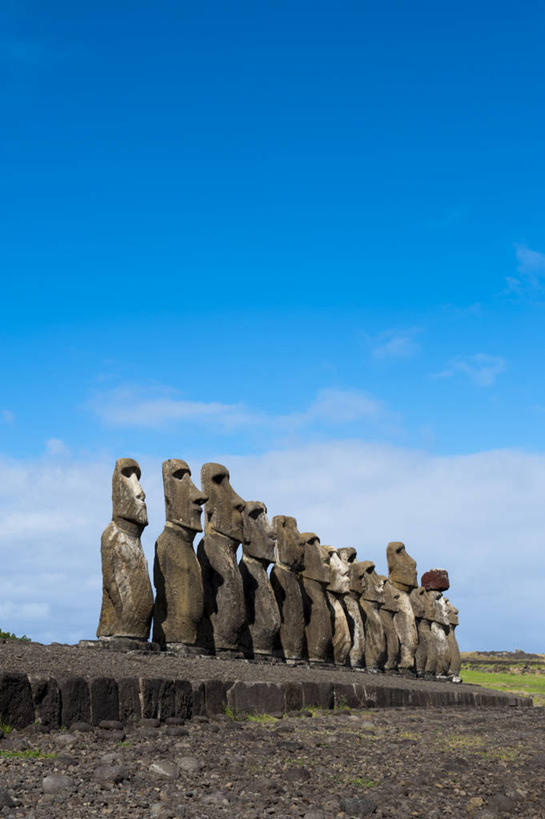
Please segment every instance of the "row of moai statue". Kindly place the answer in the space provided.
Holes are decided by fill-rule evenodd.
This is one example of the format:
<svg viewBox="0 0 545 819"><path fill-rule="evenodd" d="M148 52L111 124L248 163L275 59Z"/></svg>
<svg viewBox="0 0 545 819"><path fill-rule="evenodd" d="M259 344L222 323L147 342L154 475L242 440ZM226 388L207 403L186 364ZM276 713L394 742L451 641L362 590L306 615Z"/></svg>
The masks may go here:
<svg viewBox="0 0 545 819"><path fill-rule="evenodd" d="M421 587L417 583L416 564L399 541L387 544L388 577L377 574L373 561L357 561L355 548L335 548L322 544L315 533L299 533L296 518L279 515L269 522L264 502L243 500L233 491L228 470L220 464L206 463L201 470L202 492L193 483L187 462L173 458L162 463L167 523L156 542L153 572L155 600L140 539L148 520L139 464L131 459L118 459L113 476L113 519L102 535L103 600L97 635L100 640L126 637L148 640L153 618L153 642L182 653L212 653L266 660L279 659L292 663L331 664L436 678L459 679L460 657L455 634L459 613L441 593L449 588L447 571L435 569L423 575ZM195 554L193 542L198 532L204 532ZM242 543L242 557L237 564L237 549ZM204 505L204 531L200 522Z"/></svg>

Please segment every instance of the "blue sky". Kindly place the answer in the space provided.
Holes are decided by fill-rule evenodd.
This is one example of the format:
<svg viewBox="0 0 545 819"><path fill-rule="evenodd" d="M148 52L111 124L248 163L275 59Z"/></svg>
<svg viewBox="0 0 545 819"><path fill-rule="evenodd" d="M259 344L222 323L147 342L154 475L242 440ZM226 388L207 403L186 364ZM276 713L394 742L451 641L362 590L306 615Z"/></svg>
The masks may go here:
<svg viewBox="0 0 545 819"><path fill-rule="evenodd" d="M544 513L525 504L541 495L545 441L545 319L545 119L543 43L544 3L198 2L11 2L0 7L0 80L2 91L0 234L0 440L6 521L28 520L22 486L13 478L25 471L29 505L39 507L35 524L48 527L52 552L63 539L48 517L67 521L66 498L33 495L31 475L41 474L44 487L62 472L85 494L84 474L105 476L118 455L130 455L155 465L166 457L184 457L197 464L221 455L240 466L241 481L253 463L262 483L244 489L265 500L287 501L266 467L279 452L291 467L316 475L329 457L340 471L330 490L332 510L323 522L329 542L344 538L378 559L388 539L405 539L413 556L433 559L438 528L454 526L450 516L429 515L429 528L412 529L408 514L398 513L395 534L372 502L362 524L359 509L345 509L342 527L327 527L345 482L357 481L363 452L377 468L389 462L407 478L397 486L392 473L390 510L412 508L411 457L435 484L433 464L466 465L457 481L487 506L497 462L476 471L474 457L510 456L500 513L514 514L510 497L536 525L524 532L493 510L477 523L464 500L456 518L494 535L500 559L516 550L525 573L534 577L545 530ZM440 564L460 565L459 591L473 606L475 591L463 568L479 551L479 539L461 549L455 534L436 555ZM14 598L0 616L37 633L36 622L21 617L21 606L37 605L35 587L18 592L20 565L13 564ZM466 621L466 642L514 643L524 629L508 619L483 633ZM105 520L90 517L81 549L93 551ZM0 549L12 553L18 525L6 525ZM96 498L107 519L108 478ZM315 508L295 501L300 482L293 487L293 515ZM60 627L51 602L47 602L50 634ZM158 517L149 528L149 553L162 524ZM20 548L34 558L27 529ZM88 632L95 611L77 627Z"/></svg>

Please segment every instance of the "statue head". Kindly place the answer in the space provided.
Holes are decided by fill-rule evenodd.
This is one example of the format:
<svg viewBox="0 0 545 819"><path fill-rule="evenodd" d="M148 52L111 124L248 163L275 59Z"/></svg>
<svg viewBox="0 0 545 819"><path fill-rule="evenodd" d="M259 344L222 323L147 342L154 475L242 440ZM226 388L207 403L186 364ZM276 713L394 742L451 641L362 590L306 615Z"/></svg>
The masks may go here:
<svg viewBox="0 0 545 819"><path fill-rule="evenodd" d="M330 579L327 589L332 592L339 594L347 594L350 590L350 570L348 562L342 560L338 551L332 547L324 547L329 549L330 563Z"/></svg>
<svg viewBox="0 0 545 819"><path fill-rule="evenodd" d="M378 575L379 579L383 581L383 599L382 608L393 613L398 612L399 610L399 606L400 592L386 576Z"/></svg>
<svg viewBox="0 0 545 819"><path fill-rule="evenodd" d="M308 544L313 545L320 544L320 539L316 533L310 532L304 532L300 534L300 542L304 547Z"/></svg>
<svg viewBox="0 0 545 819"><path fill-rule="evenodd" d="M360 561L349 562L350 591L351 591L360 597L362 595L365 587L366 577L366 567L364 562Z"/></svg>
<svg viewBox="0 0 545 819"><path fill-rule="evenodd" d="M425 595L426 593L425 587L421 586L414 589L410 593L410 600L415 618L421 619L425 617L426 605Z"/></svg>
<svg viewBox="0 0 545 819"><path fill-rule="evenodd" d="M449 624L452 626L457 626L459 623L459 611L449 600L445 598L445 601L449 619Z"/></svg>
<svg viewBox="0 0 545 819"><path fill-rule="evenodd" d="M424 590L422 597L424 608L423 620L424 619L432 622L436 620L437 608L436 602L438 597L441 596L441 592Z"/></svg>
<svg viewBox="0 0 545 819"><path fill-rule="evenodd" d="M275 560L275 540L273 530L267 516L267 508L264 503L257 501L247 501L243 513L243 528L244 534L243 551L246 556L270 563Z"/></svg>
<svg viewBox="0 0 545 819"><path fill-rule="evenodd" d="M122 458L116 461L112 482L113 520L123 528L123 524L134 525L141 530L148 524L147 510L145 502L145 494L139 482L141 475L140 467L134 459Z"/></svg>
<svg viewBox="0 0 545 819"><path fill-rule="evenodd" d="M326 585L330 582L330 553L328 547L319 544L317 536L313 537L312 542L306 542L304 546L304 563L303 576L309 579L314 580Z"/></svg>
<svg viewBox="0 0 545 819"><path fill-rule="evenodd" d="M304 545L300 541L300 533L298 532L296 519L288 516L279 515L272 518L272 524L276 542L277 558L278 562L285 565L295 572L302 571L304 563Z"/></svg>
<svg viewBox="0 0 545 819"><path fill-rule="evenodd" d="M375 562L370 561L362 561L361 563L364 569L363 599L370 602L383 603L383 596L384 582L381 575L380 577L376 572Z"/></svg>
<svg viewBox="0 0 545 819"><path fill-rule="evenodd" d="M441 625L446 626L450 626L450 621L446 601L441 592L431 592L436 595L434 603L434 620Z"/></svg>
<svg viewBox="0 0 545 819"><path fill-rule="evenodd" d="M165 499L166 519L170 522L184 527L195 532L202 532L201 518L202 508L207 498L194 484L191 478L191 470L185 461L177 459L170 459L163 462L162 469Z"/></svg>
<svg viewBox="0 0 545 819"><path fill-rule="evenodd" d="M231 486L229 472L225 466L214 463L205 463L201 470L201 483L207 499L205 506L205 529L214 531L241 543L243 539L243 526L242 513L244 509L245 503L236 493Z"/></svg>
<svg viewBox="0 0 545 819"><path fill-rule="evenodd" d="M387 557L389 576L390 581L396 585L398 589L408 592L417 587L416 561L406 552L404 543L399 542L390 542L387 547Z"/></svg>
<svg viewBox="0 0 545 819"><path fill-rule="evenodd" d="M352 547L339 547L337 551L341 559L345 562L349 564L353 563L356 559L357 553L356 549Z"/></svg>

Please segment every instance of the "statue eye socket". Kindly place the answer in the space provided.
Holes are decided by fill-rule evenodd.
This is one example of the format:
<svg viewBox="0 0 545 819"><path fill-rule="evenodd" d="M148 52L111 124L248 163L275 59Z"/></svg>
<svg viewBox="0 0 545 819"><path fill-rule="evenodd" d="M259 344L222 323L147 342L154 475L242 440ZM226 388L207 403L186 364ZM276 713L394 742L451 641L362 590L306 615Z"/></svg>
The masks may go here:
<svg viewBox="0 0 545 819"><path fill-rule="evenodd" d="M184 476L187 473L183 470L179 469L180 470L176 470L172 473L172 477L176 479L181 480Z"/></svg>
<svg viewBox="0 0 545 819"><path fill-rule="evenodd" d="M212 479L215 484L220 485L223 481L226 475L222 474L218 474L220 475L214 475Z"/></svg>
<svg viewBox="0 0 545 819"><path fill-rule="evenodd" d="M126 467L122 469L122 475L127 478L131 478L133 474L137 474L136 468L132 467Z"/></svg>

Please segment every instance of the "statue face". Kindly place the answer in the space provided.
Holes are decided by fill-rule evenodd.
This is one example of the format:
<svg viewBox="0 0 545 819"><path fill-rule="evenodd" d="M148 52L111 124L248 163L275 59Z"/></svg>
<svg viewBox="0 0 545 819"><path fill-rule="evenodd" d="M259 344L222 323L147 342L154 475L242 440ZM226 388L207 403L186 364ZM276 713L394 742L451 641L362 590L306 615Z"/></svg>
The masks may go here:
<svg viewBox="0 0 545 819"><path fill-rule="evenodd" d="M304 551L304 565L303 576L326 585L330 582L330 556L329 549L315 542L305 544Z"/></svg>
<svg viewBox="0 0 545 819"><path fill-rule="evenodd" d="M195 532L202 532L201 519L202 507L208 498L192 483L190 467L185 461L177 459L169 459L162 464L166 512L167 521L180 525Z"/></svg>
<svg viewBox="0 0 545 819"><path fill-rule="evenodd" d="M349 564L353 563L355 561L357 554L356 549L352 547L342 547L337 549L338 554L343 561Z"/></svg>
<svg viewBox="0 0 545 819"><path fill-rule="evenodd" d="M296 518L280 515L273 518L272 523L274 534L276 539L277 557L278 561L287 566L294 572L302 571L304 564L304 545L300 543L300 534L297 529L297 523Z"/></svg>
<svg viewBox="0 0 545 819"><path fill-rule="evenodd" d="M437 596L435 600L434 607L434 621L444 626L450 626L450 621L446 601L441 592L436 592Z"/></svg>
<svg viewBox="0 0 545 819"><path fill-rule="evenodd" d="M436 604L437 596L440 595L440 592L432 591L425 591L422 595L424 606L424 613L423 618L431 622L436 619Z"/></svg>
<svg viewBox="0 0 545 819"><path fill-rule="evenodd" d="M113 520L126 520L144 527L148 524L147 511L144 492L139 482L141 472L138 463L132 459L117 459L112 482Z"/></svg>
<svg viewBox="0 0 545 819"><path fill-rule="evenodd" d="M330 580L328 586L329 591L340 594L347 594L350 590L350 573L349 564L342 560L336 549L329 547L330 557Z"/></svg>
<svg viewBox="0 0 545 819"><path fill-rule="evenodd" d="M303 546L310 545L320 545L320 539L316 533L310 532L304 532L300 534L300 542Z"/></svg>
<svg viewBox="0 0 545 819"><path fill-rule="evenodd" d="M449 622L451 626L457 626L459 623L459 612L448 599L445 598L445 601L449 618Z"/></svg>
<svg viewBox="0 0 545 819"><path fill-rule="evenodd" d="M387 556L389 576L390 581L397 585L400 589L408 592L417 587L416 561L406 552L404 544L400 542L390 542L387 547Z"/></svg>
<svg viewBox="0 0 545 819"><path fill-rule="evenodd" d="M243 542L243 524L242 513L244 509L245 503L231 487L228 470L222 464L208 463L201 468L201 482L204 492L208 499L205 504L206 526L238 542Z"/></svg>
<svg viewBox="0 0 545 819"><path fill-rule="evenodd" d="M410 600L415 618L425 618L425 597L426 591L423 586L421 586L411 591L410 596Z"/></svg>
<svg viewBox="0 0 545 819"><path fill-rule="evenodd" d="M375 570L375 564L371 561L362 561L362 565L364 568L364 582L363 597L366 601L381 603L383 602L383 594L384 582Z"/></svg>
<svg viewBox="0 0 545 819"><path fill-rule="evenodd" d="M359 596L362 595L365 587L366 575L366 568L364 562L356 562L356 561L349 564L350 590Z"/></svg>
<svg viewBox="0 0 545 819"><path fill-rule="evenodd" d="M274 549L275 545L274 533L267 516L267 508L264 503L255 501L247 501L243 513L243 524L244 532L243 551L245 555L270 563L274 561L275 555Z"/></svg>
<svg viewBox="0 0 545 819"><path fill-rule="evenodd" d="M399 605L400 591L384 576L380 575L378 576L383 582L383 588L384 592L383 597L383 608L394 613L399 611Z"/></svg>

